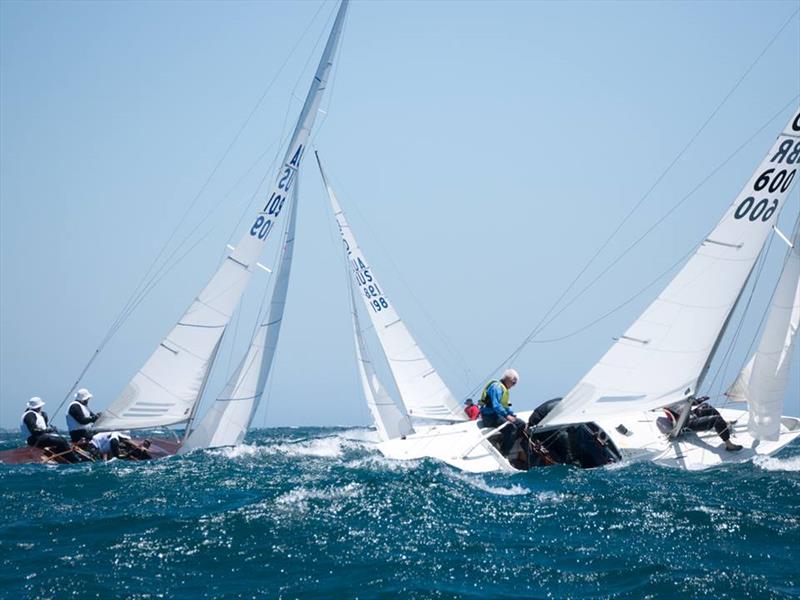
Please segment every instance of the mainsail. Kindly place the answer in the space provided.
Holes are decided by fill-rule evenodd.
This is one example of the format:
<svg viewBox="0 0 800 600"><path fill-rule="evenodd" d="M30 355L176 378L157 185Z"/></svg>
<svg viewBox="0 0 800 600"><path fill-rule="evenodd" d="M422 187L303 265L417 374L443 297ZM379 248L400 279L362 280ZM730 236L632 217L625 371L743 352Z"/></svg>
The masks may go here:
<svg viewBox="0 0 800 600"><path fill-rule="evenodd" d="M216 349L248 283L254 268L287 199L302 159L321 102L343 26L348 0L342 0L329 37L273 187L266 201L255 216L250 227L233 251L228 254L210 281L118 397L104 413L96 426L105 429L130 429L172 425L190 420L212 365Z"/></svg>
<svg viewBox="0 0 800 600"><path fill-rule="evenodd" d="M215 401L197 427L190 434L181 447L181 454L195 449L237 445L242 442L262 397L277 347L288 290L293 255L297 210L298 187L296 183L290 200L291 210L269 310L264 320L257 327L245 356L220 395Z"/></svg>
<svg viewBox="0 0 800 600"><path fill-rule="evenodd" d="M348 264L352 272L351 286L361 297L374 328L407 414L410 418L425 419L466 420L466 416L453 395L416 342L391 303L358 245L330 184L325 175L320 162L320 169L343 240Z"/></svg>
<svg viewBox="0 0 800 600"><path fill-rule="evenodd" d="M550 425L582 422L625 412L655 409L693 396L702 381L730 316L794 181L800 162L800 110L794 115L756 171L720 221L677 275L646 310L541 423Z"/></svg>
<svg viewBox="0 0 800 600"><path fill-rule="evenodd" d="M748 429L755 439L776 441L779 436L783 400L788 384L792 354L800 321L800 217L795 226L792 244L788 251L774 295L757 351L744 368L728 392L729 397L748 401L749 412Z"/></svg>

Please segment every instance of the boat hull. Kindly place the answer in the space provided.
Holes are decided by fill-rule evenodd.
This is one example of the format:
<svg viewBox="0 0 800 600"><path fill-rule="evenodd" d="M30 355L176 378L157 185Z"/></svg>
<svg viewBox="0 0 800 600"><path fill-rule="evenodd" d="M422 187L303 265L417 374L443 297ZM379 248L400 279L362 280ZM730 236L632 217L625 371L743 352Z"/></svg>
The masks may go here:
<svg viewBox="0 0 800 600"><path fill-rule="evenodd" d="M0 451L0 463L5 464L69 464L64 460L43 449L27 446ZM176 454L180 446L180 442L175 440L149 437L150 445L147 451L153 460ZM144 439L133 438L132 442L140 447Z"/></svg>
<svg viewBox="0 0 800 600"><path fill-rule="evenodd" d="M753 439L747 430L748 411L722 408L720 412L724 419L734 422L732 439L744 448L737 452L728 452L715 432L688 432L673 440L660 430L658 420L662 416L660 412L633 413L596 421L597 425L604 430L620 452L624 461L647 461L687 470L699 470L721 465L746 462L760 456L770 456L800 437L800 418L783 416L779 438L775 441L760 441ZM459 423L417 427L415 434L379 443L378 448L386 458L398 460L413 460L431 458L442 461L462 471L476 473L499 472L519 472L483 437L492 430L479 427L474 420ZM527 421L532 411L518 413L518 417Z"/></svg>

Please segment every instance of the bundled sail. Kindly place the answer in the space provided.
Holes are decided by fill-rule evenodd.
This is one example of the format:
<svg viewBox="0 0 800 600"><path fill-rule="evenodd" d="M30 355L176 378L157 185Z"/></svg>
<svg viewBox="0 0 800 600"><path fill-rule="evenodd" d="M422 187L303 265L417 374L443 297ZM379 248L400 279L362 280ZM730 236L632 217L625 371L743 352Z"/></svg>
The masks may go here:
<svg viewBox="0 0 800 600"><path fill-rule="evenodd" d="M295 186L287 229L269 310L264 320L257 328L244 358L224 389L199 424L191 433L182 445L181 452L187 452L195 449L237 445L242 442L260 402L271 368L277 347L288 290L293 254L297 209L297 186Z"/></svg>
<svg viewBox="0 0 800 600"><path fill-rule="evenodd" d="M800 111L797 111L770 151L721 220L682 269L658 297L542 422L549 425L583 422L626 412L654 409L693 396L700 385L726 326L765 242L796 177L800 161Z"/></svg>
<svg viewBox="0 0 800 600"><path fill-rule="evenodd" d="M233 251L229 253L210 281L120 395L104 413L97 426L103 429L135 429L191 422L225 330L249 281L256 263L277 223L298 171L327 83L336 49L338 45L349 0L342 0L329 37L275 182L265 202L253 218L252 223Z"/></svg>
<svg viewBox="0 0 800 600"><path fill-rule="evenodd" d="M770 309L757 351L747 364L727 394L735 399L747 400L749 411L748 429L755 439L776 441L779 435L783 400L788 384L793 350L800 321L800 220L798 220L787 256L772 300Z"/></svg>
<svg viewBox="0 0 800 600"><path fill-rule="evenodd" d="M376 334L408 416L414 419L462 420L467 419L457 401L414 339L388 298L358 245L342 210L320 164L320 169L337 223L343 240L348 264L352 272L351 289L361 297ZM369 380L378 380L372 375ZM358 363L363 366L363 360Z"/></svg>

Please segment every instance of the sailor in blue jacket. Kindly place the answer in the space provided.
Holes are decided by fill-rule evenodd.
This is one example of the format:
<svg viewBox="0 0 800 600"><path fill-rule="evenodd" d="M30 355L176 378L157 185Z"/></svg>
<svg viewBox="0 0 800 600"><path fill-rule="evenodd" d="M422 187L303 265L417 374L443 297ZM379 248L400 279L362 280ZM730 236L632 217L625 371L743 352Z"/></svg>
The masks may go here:
<svg viewBox="0 0 800 600"><path fill-rule="evenodd" d="M525 423L516 417L510 407L509 396L509 389L516 385L519 379L518 373L512 369L507 369L499 381L495 380L488 382L483 391L480 402L480 411L484 427L499 427L505 420L511 424L503 428L502 432L503 436L500 452L506 457L510 451L516 438L518 430L525 429Z"/></svg>

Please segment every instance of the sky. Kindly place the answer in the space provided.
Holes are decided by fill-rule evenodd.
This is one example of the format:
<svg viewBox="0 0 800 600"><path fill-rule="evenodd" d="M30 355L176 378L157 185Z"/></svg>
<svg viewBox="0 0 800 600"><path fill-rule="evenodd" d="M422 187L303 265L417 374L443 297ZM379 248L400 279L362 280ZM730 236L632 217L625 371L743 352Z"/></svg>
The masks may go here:
<svg viewBox="0 0 800 600"><path fill-rule="evenodd" d="M591 257L595 260L566 299L570 299L656 221L691 193L669 217L547 326L533 342L512 363L522 376L513 393L515 409L528 409L570 390L668 282L669 274L641 292L710 232L739 192L797 106L800 93L800 2L352 2L331 85L313 139L361 246L396 308L455 394L462 398L484 383L527 336ZM93 409L110 405L215 271L229 241L238 239L276 170L274 162L298 113L337 5L326 2L5 2L0 3L0 427L16 427L27 398L39 394L52 411L71 387L161 249L188 248L123 324L80 382L94 393ZM296 250L285 320L267 397L256 415L254 426L367 425L370 421L357 377L340 244L316 167L308 158L303 164ZM777 278L786 245L774 239L732 351L725 340L707 382L712 395L724 391L744 362ZM257 273L227 336L208 386L209 397L219 391L244 351L268 277ZM784 411L800 416L800 359L797 351ZM800 209L795 188L778 225L788 234ZM598 249L634 206L645 199L602 253ZM267 248L262 263L275 265L275 249ZM630 299L612 315L586 326Z"/></svg>

